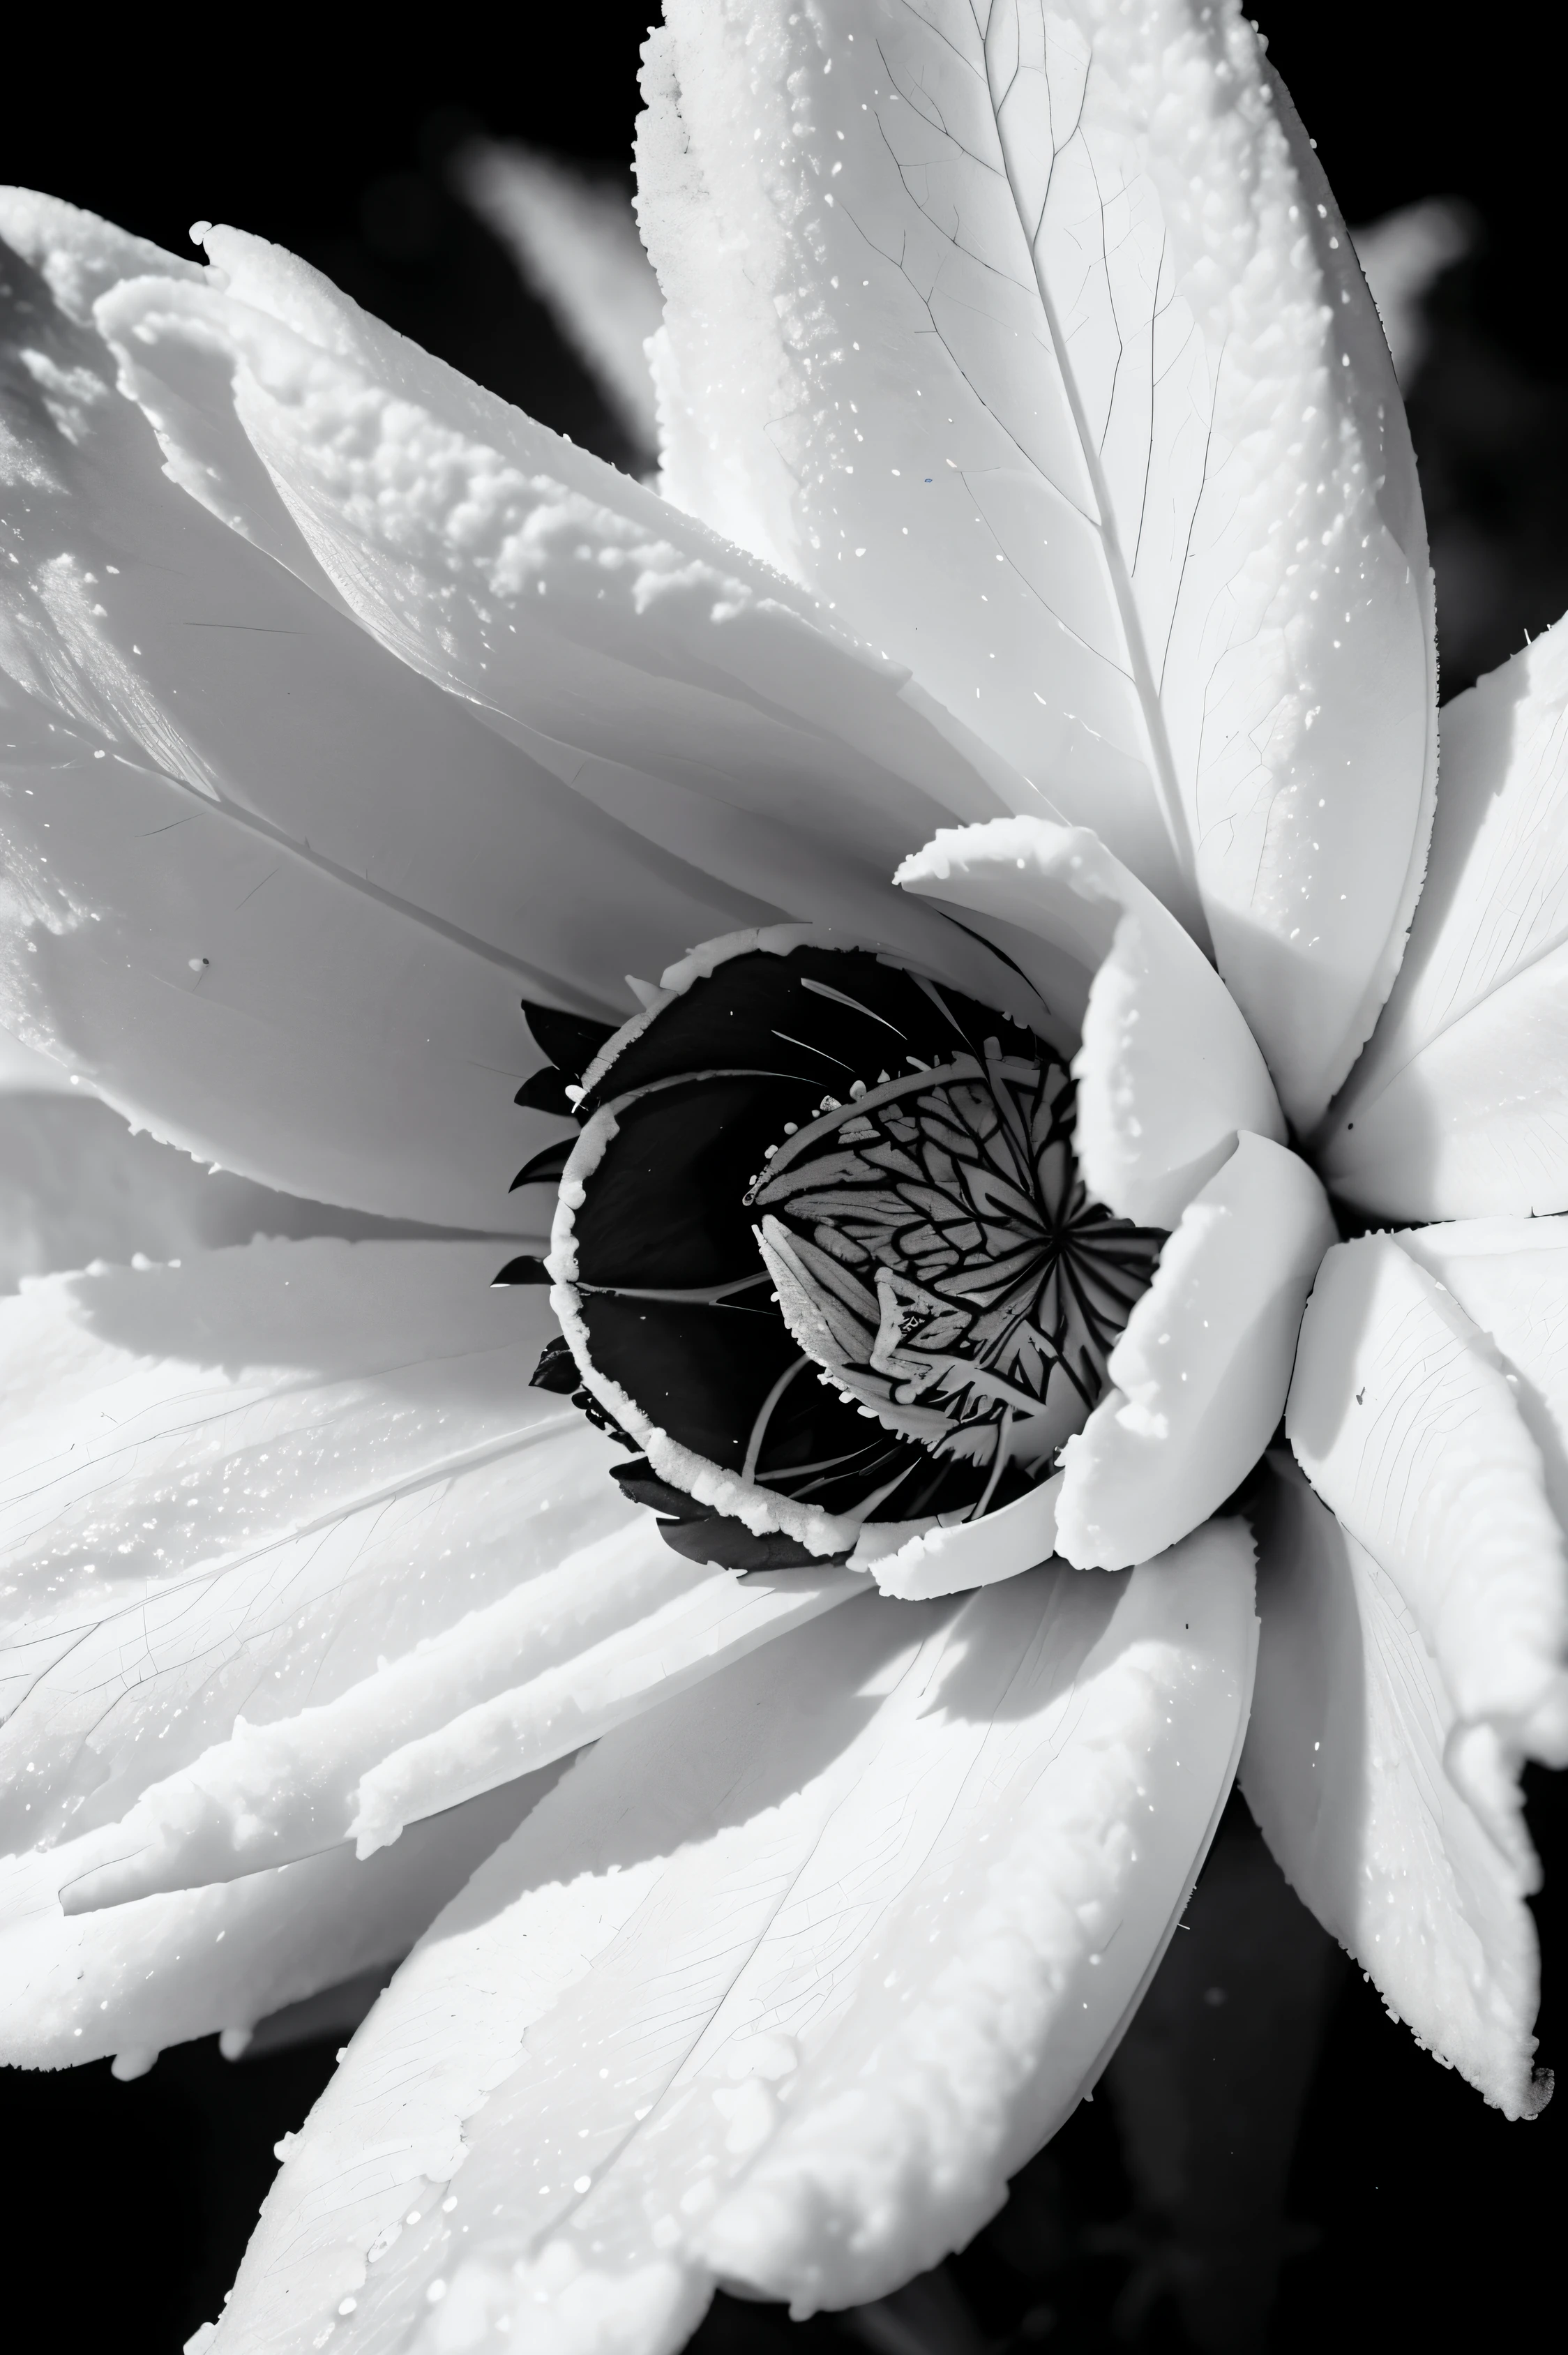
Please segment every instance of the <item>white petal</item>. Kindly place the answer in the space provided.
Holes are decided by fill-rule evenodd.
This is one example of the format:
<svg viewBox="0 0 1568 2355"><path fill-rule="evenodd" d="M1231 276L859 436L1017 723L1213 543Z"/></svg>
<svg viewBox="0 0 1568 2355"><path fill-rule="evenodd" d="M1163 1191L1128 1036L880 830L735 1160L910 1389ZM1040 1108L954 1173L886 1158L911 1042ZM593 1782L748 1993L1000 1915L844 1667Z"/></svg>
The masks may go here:
<svg viewBox="0 0 1568 2355"><path fill-rule="evenodd" d="M625 184L616 176L587 173L548 155L518 144L480 138L468 143L454 158L453 172L460 192L508 250L526 282L547 307L640 451L651 454L657 440L654 383L645 346L662 323L662 300L656 279L642 246Z"/></svg>
<svg viewBox="0 0 1568 2355"><path fill-rule="evenodd" d="M73 1089L71 1076L52 1058L28 1047L7 1031L0 1028L0 1097L9 1099L51 1094L92 1093L84 1084Z"/></svg>
<svg viewBox="0 0 1568 2355"><path fill-rule="evenodd" d="M1297 1893L1368 1973L1394 2016L1511 2117L1532 2115L1550 2094L1550 2078L1531 2083L1538 1969L1535 1929L1524 1899L1539 1880L1520 1828L1505 1849L1445 1769L1456 1712L1443 1674L1393 1577L1341 1526L1283 1455L1272 1464L1270 1491L1261 1514L1258 1599L1262 1627L1254 1704L1240 1773L1243 1789L1272 1850ZM1505 1772L1488 1810L1517 1814L1518 1794Z"/></svg>
<svg viewBox="0 0 1568 2355"><path fill-rule="evenodd" d="M381 1221L364 1214L285 1195L225 1171L212 1171L144 1133L135 1134L87 1088L72 1089L61 1067L41 1055L37 1061L61 1082L52 1090L0 1091L0 1293L12 1292L22 1278L83 1267L98 1258L128 1264L136 1254L160 1261L250 1241L258 1234L301 1237L331 1234L374 1239L386 1232Z"/></svg>
<svg viewBox="0 0 1568 2355"><path fill-rule="evenodd" d="M1055 1550L1056 1505L1062 1476L1057 1473L1021 1497L976 1521L902 1531L872 1524L864 1527L850 1559L854 1567L869 1570L882 1593L902 1600L923 1600L974 1589L1012 1578L1049 1561Z"/></svg>
<svg viewBox="0 0 1568 2355"><path fill-rule="evenodd" d="M1487 1219L1403 1231L1400 1246L1439 1281L1499 1349L1509 1369L1513 1398L1541 1453L1547 1493L1560 1523L1568 1530L1568 1218L1544 1220Z"/></svg>
<svg viewBox="0 0 1568 2355"><path fill-rule="evenodd" d="M1319 1159L1332 1185L1351 1200L1398 1219L1538 1214L1568 1210L1568 623L1561 623L1443 709L1443 788L1427 876L1400 977L1372 1039L1333 1112Z"/></svg>
<svg viewBox="0 0 1568 2355"><path fill-rule="evenodd" d="M899 657L1075 821L1088 824L1215 949L1297 1124L1316 1118L1367 1035L1392 980L1421 875L1435 770L1433 607L1414 463L1376 314L1308 142L1238 9L1197 0L1059 0L806 11L785 0L673 0L645 57L639 217L667 295L660 397L669 495L832 599L851 627Z"/></svg>
<svg viewBox="0 0 1568 2355"><path fill-rule="evenodd" d="M134 2073L165 2047L225 2030L245 2031L272 2012L372 1966L395 1964L555 1777L548 1769L412 1829L396 1848L362 1864L344 1847L219 1886L155 1896L74 1920L62 1914L57 1892L72 1868L75 1844L0 1863L0 2061L13 2066L55 2069L117 2054Z"/></svg>
<svg viewBox="0 0 1568 2355"><path fill-rule="evenodd" d="M983 915L987 932L1033 982L1069 1038L1081 1034L1082 1050L1072 1066L1078 1087L1076 1149L1085 1182L1095 1198L1134 1222L1169 1226L1231 1152L1243 1129L1284 1143L1285 1125L1269 1072L1237 1007L1211 965L1152 893L1089 831L1025 817L943 832L898 870L904 888Z"/></svg>
<svg viewBox="0 0 1568 2355"><path fill-rule="evenodd" d="M92 730L48 718L48 706L15 700L0 679L0 722L13 749L0 749L6 868L0 939L0 1003L14 1028L91 1081L128 1118L197 1156L296 1192L386 1214L492 1231L530 1231L540 1215L538 1194L507 1192L517 1163L560 1131L560 1123L514 1109L516 1085L539 1060L518 1011L519 974L359 891L221 806L193 794Z"/></svg>
<svg viewBox="0 0 1568 2355"><path fill-rule="evenodd" d="M507 1231L530 1216L506 1190L513 1170L555 1125L511 1108L513 1090L539 1060L517 1014L519 992L620 1018L628 1004L624 979L757 905L656 852L377 647L341 609L251 456L274 513L258 537L310 572L309 588L175 487L144 420L113 391L114 364L86 308L98 286L159 259L152 250L63 205L0 196L6 290L0 297L5 412L27 496L15 497L0 590L0 755L5 779L6 918L0 951L0 1014L165 1137L289 1189L438 1222Z"/></svg>
<svg viewBox="0 0 1568 2355"><path fill-rule="evenodd" d="M562 1398L528 1387L540 1346L555 1332L539 1293L489 1290L496 1246L319 1242L207 1254L182 1270L111 1271L38 1284L0 1308L5 1398L0 1499L11 1584L3 1671L8 1684L6 1845L73 1837L72 1909L249 1872L357 1837L362 1853L396 1838L400 1827L539 1765L859 1584L843 1573L745 1585L675 1556L607 1476L618 1452Z"/></svg>
<svg viewBox="0 0 1568 2355"><path fill-rule="evenodd" d="M863 1601L596 1744L433 1929L370 2019L286 2161L214 2340L214 2350L310 2348L353 2296L355 2343L371 2351L472 2344L505 2316L530 2348L669 2355L691 2329L720 2272L810 2312L880 2293L966 2239L1003 2200L1006 2174L1061 2122L1104 2062L1184 1901L1229 1783L1250 1691L1254 1630L1249 1539L1235 1523L1208 1530L1168 1563L1110 1582L1050 1569L952 1606Z"/></svg>
<svg viewBox="0 0 1568 2355"><path fill-rule="evenodd" d="M303 579L325 577L367 631L551 773L578 799L639 837L651 862L690 871L740 911L727 922L674 932L641 969L657 971L698 938L785 912L935 953L946 928L914 911L887 887L895 859L944 817L988 815L1029 789L909 683L904 669L848 639L827 613L624 475L552 434L369 319L302 263L234 230L208 236L216 267L205 284L144 277L101 298L94 317L123 361L123 381L153 420L177 479L241 532L275 533L267 501L292 518ZM263 496L252 485L259 455L268 471Z"/></svg>
<svg viewBox="0 0 1568 2355"><path fill-rule="evenodd" d="M1057 1507L1057 1550L1081 1567L1116 1567L1154 1555L1207 1518L1238 1486L1268 1444L1285 1401L1304 1303L1335 1231L1323 1188L1303 1160L1273 1142L1243 1134L1231 1159L1189 1204L1163 1252L1152 1284L1137 1303L1107 1364L1113 1388L1062 1453L1064 1478Z"/></svg>
<svg viewBox="0 0 1568 2355"><path fill-rule="evenodd" d="M1287 1416L1291 1447L1316 1490L1390 1579L1435 1662L1457 1720L1445 1749L1446 1768L1505 1849L1516 1838L1511 1808L1493 1799L1498 1754L1568 1763L1568 1571L1562 1532L1546 1495L1540 1448L1531 1438L1496 1348L1449 1293L1390 1236L1369 1236L1328 1253L1305 1316Z"/></svg>

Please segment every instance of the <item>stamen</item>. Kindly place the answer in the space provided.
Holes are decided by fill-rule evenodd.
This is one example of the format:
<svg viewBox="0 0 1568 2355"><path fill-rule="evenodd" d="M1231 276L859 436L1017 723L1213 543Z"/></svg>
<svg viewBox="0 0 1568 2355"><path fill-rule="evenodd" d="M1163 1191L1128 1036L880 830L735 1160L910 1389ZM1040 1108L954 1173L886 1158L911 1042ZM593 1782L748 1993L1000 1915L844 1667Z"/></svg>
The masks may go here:
<svg viewBox="0 0 1568 2355"><path fill-rule="evenodd" d="M759 1461L773 1411L785 1391L800 1372L814 1362L804 1353L782 1373L768 1393L754 1420L742 1466L742 1477L749 1481L755 1478Z"/></svg>
<svg viewBox="0 0 1568 2355"><path fill-rule="evenodd" d="M836 1002L894 1032L897 1037L905 1035L900 1027L882 1017L859 1000L829 986L809 976L803 976L801 986L806 991Z"/></svg>
<svg viewBox="0 0 1568 2355"><path fill-rule="evenodd" d="M1039 1477L1106 1388L1106 1362L1133 1303L1148 1283L1162 1236L1119 1222L1087 1199L1072 1149L1074 1091L1063 1065L1045 1049L1032 1060L987 1037L981 1051L860 1092L802 1127L773 1154L748 1198L763 1216L756 1233L792 1333L861 1409L942 1454L973 1457L986 1433L991 1470L976 1513L987 1509L1009 1460Z"/></svg>

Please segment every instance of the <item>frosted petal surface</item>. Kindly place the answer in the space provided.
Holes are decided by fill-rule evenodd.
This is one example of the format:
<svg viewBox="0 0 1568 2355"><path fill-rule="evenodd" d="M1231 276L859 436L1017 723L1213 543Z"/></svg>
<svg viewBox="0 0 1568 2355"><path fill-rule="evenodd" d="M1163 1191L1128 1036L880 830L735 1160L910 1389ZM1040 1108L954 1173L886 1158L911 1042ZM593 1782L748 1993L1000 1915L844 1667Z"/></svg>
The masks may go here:
<svg viewBox="0 0 1568 2355"><path fill-rule="evenodd" d="M1352 1201L1397 1219L1549 1214L1568 1207L1568 625L1560 623L1443 710L1443 788L1430 864L1401 975L1368 1049L1334 1111L1321 1158L1331 1183Z"/></svg>
<svg viewBox="0 0 1568 2355"><path fill-rule="evenodd" d="M681 1561L607 1476L617 1451L562 1399L529 1387L534 1362L554 1327L539 1294L489 1290L496 1246L315 1241L198 1255L187 1267L50 1279L0 1305L5 1401L0 1496L6 1553L5 1846L76 1841L69 1903L87 1905L244 1873L355 1838L365 1851L395 1839L401 1826L562 1755L600 1730L859 1583L847 1576L747 1586ZM380 1768L373 1804L360 1785Z"/></svg>
<svg viewBox="0 0 1568 2355"><path fill-rule="evenodd" d="M1315 1489L1390 1580L1435 1661L1459 1722L1449 1741L1445 1761L1472 1804L1488 1810L1499 1760L1526 1754L1568 1764L1568 1576L1563 1533L1547 1497L1541 1453L1530 1433L1497 1347L1434 1276L1390 1236L1370 1236L1328 1252L1306 1312L1287 1415L1290 1445ZM1500 1803L1488 1820L1495 1838L1509 1842L1512 1808Z"/></svg>
<svg viewBox="0 0 1568 2355"><path fill-rule="evenodd" d="M1285 1401L1304 1304L1335 1230L1322 1186L1301 1158L1268 1140L1243 1134L1229 1161L1189 1203L1164 1249L1151 1285L1137 1302L1109 1360L1111 1389L1064 1450L1062 1487L1057 1504L1057 1550L1080 1567L1116 1567L1154 1555L1207 1518L1235 1489L1267 1445Z"/></svg>
<svg viewBox="0 0 1568 2355"><path fill-rule="evenodd" d="M968 2237L1000 2201L1006 2178L1091 2083L1186 1896L1229 1781L1250 1689L1254 1631L1250 1540L1234 1523L1207 1530L1157 1569L1100 1582L1047 1569L956 1604L896 1604L871 1595L598 1743L437 1923L365 2027L284 2166L214 2342L218 2355L312 2347L354 2296L353 2343L368 2350L445 2348L453 2314L476 2343L503 2318L532 2346L672 2355L705 2307L717 2272L810 2310L877 2295Z"/></svg>
<svg viewBox="0 0 1568 2355"><path fill-rule="evenodd" d="M668 495L819 591L857 632L895 655L1071 818L1092 826L1215 952L1297 1123L1317 1118L1387 996L1421 873L1435 769L1432 600L1413 461L1377 317L1307 141L1237 8L1165 0L1132 5L849 0L803 11L782 0L674 0L649 48L638 156L642 229L666 291L666 337L656 351Z"/></svg>
<svg viewBox="0 0 1568 2355"><path fill-rule="evenodd" d="M895 860L944 817L987 815L1027 790L997 757L909 685L906 669L852 641L820 606L628 478L545 430L368 317L302 262L227 229L208 238L214 268L202 283L146 277L109 292L94 313L181 482L240 531L260 533L276 506L299 542L302 577L325 580L370 635L552 773L576 800L635 835L651 868L706 880L734 911L725 922L671 929L642 969L655 973L700 938L782 912L933 947L945 931L890 891ZM180 392L199 366L200 410Z"/></svg>
<svg viewBox="0 0 1568 2355"><path fill-rule="evenodd" d="M1370 1976L1393 2014L1510 2117L1531 2115L1545 2101L1551 2082L1531 2073L1539 1969L1535 1928L1524 1898L1540 1879L1521 1829L1503 1847L1447 1772L1445 1757L1457 1718L1444 1676L1396 1582L1313 1494L1285 1457L1271 1467L1271 1492L1260 1520L1259 1610L1262 1625L1255 1698L1240 1773L1243 1790L1277 1861L1302 1899ZM1517 1814L1518 1791L1505 1772L1493 1796Z"/></svg>

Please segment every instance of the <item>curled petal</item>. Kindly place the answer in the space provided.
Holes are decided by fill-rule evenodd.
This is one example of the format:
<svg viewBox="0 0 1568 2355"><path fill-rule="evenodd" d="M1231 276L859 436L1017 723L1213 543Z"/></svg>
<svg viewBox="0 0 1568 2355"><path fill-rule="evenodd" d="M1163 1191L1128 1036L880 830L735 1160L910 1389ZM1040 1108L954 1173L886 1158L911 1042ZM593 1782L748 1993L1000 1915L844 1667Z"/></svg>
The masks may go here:
<svg viewBox="0 0 1568 2355"><path fill-rule="evenodd" d="M1530 1433L1496 1346L1441 1284L1391 1236L1369 1236L1328 1253L1305 1316L1286 1422L1292 1449L1314 1487L1392 1582L1435 1662L1456 1714L1445 1760L1463 1792L1506 1849L1517 1840L1513 1807L1494 1799L1498 1751L1568 1764L1568 1570L1562 1530L1547 1497L1541 1451Z"/></svg>
<svg viewBox="0 0 1568 2355"><path fill-rule="evenodd" d="M1499 1760L1485 1807L1479 1809L1452 1778L1445 1761L1457 1720L1448 1684L1398 1584L1312 1492L1287 1457L1271 1458L1268 1491L1258 1511L1260 1646L1254 1705L1240 1770L1243 1791L1277 1860L1298 1894L1370 1976L1393 2014L1510 2117L1532 2115L1551 2094L1550 2076L1531 2070L1539 1972L1535 1927L1524 1900L1540 1878L1520 1823L1514 1776ZM1495 1838L1499 1816L1513 1825L1506 1846Z"/></svg>
<svg viewBox="0 0 1568 2355"><path fill-rule="evenodd" d="M158 1894L75 1919L62 1913L59 1893L80 1857L80 1843L0 1861L0 2062L14 2067L57 2068L115 2055L123 2074L138 2074L165 2047L226 2030L240 2039L272 2012L380 1964L390 1969L554 1780L555 1768L496 1789L411 1830L397 1847L361 1863L346 1845L219 1885Z"/></svg>
<svg viewBox="0 0 1568 2355"><path fill-rule="evenodd" d="M183 1268L95 1273L41 1284L0 1306L5 1414L0 1454L0 1517L13 1580L1 1658L10 1772L0 1841L19 1849L69 1837L67 1902L73 1911L252 1872L356 1838L366 1854L411 1823L559 1757L631 1712L860 1584L845 1573L745 1586L674 1556L607 1476L615 1450L562 1398L529 1387L529 1374L553 1327L539 1295L490 1291L495 1245L314 1242L203 1254Z"/></svg>
<svg viewBox="0 0 1568 2355"><path fill-rule="evenodd" d="M1236 1005L1211 964L1152 893L1088 830L1024 816L944 833L901 866L896 879L904 888L982 915L991 937L1014 957L1060 1022L1083 1035L1072 1073L1079 1086L1076 1152L1089 1190L1122 1218L1168 1228L1229 1154L1242 1129L1283 1143L1285 1128L1267 1067Z"/></svg>
<svg viewBox="0 0 1568 2355"><path fill-rule="evenodd" d="M1413 457L1377 315L1309 143L1235 0L1010 0L802 8L793 0L672 0L646 51L638 154L640 222L666 292L666 332L655 347L667 488L673 498L831 598L848 624L897 656L1073 821L1092 826L1215 953L1299 1127L1317 1119L1368 1034L1394 975L1424 862L1437 766L1432 591Z"/></svg>
<svg viewBox="0 0 1568 2355"><path fill-rule="evenodd" d="M1568 625L1561 623L1443 709L1443 789L1427 875L1400 975L1372 1039L1326 1124L1320 1162L1335 1189L1354 1202L1399 1220L1557 1213L1568 1208Z"/></svg>
<svg viewBox="0 0 1568 2355"><path fill-rule="evenodd" d="M1157 1553L1214 1512L1245 1476L1269 1442L1285 1401L1304 1302L1335 1231L1322 1187L1301 1158L1264 1138L1243 1135L1231 1159L1187 1207L1108 1363L1114 1388L1066 1448L1057 1515L1059 1551L1080 1567L1116 1567Z"/></svg>
<svg viewBox="0 0 1568 2355"><path fill-rule="evenodd" d="M421 2316L409 2344L422 2354L454 2343L440 2317L457 2314L474 2343L498 2325L560 2354L674 2355L722 2275L808 2312L876 2296L965 2240L1002 2200L1006 2178L1092 2084L1185 1899L1228 1786L1250 1691L1255 1631L1249 1540L1238 1524L1215 1525L1160 1567L1103 1582L1049 1569L954 1604L894 1604L871 1595L616 1733L585 1754L426 1938L369 2020L286 2160L211 2348L307 2349L350 2296L367 2344Z"/></svg>
<svg viewBox="0 0 1568 2355"><path fill-rule="evenodd" d="M923 1600L976 1588L1008 1579L1047 1561L1056 1550L1056 1503L1062 1479L1060 1472L1026 1495L978 1520L907 1533L871 1525L863 1531L850 1560L852 1567L869 1570L882 1593L902 1600Z"/></svg>

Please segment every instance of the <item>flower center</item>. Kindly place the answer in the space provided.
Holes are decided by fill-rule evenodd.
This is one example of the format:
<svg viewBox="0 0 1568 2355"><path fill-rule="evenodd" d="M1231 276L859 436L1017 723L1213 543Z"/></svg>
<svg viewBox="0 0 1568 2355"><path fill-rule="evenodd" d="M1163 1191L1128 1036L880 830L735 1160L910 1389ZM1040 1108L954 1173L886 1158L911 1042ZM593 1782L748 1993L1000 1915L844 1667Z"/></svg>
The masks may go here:
<svg viewBox="0 0 1568 2355"><path fill-rule="evenodd" d="M1121 1222L1086 1199L1072 1151L1073 1083L1050 1050L1006 1053L994 1035L940 1068L852 1087L848 1103L826 1101L816 1118L785 1140L750 1195L762 1218L757 1236L786 1323L802 1347L882 1422L939 1453L989 1466L993 1488L1009 1463L1038 1476L1084 1419L1106 1388L1106 1361L1137 1297L1149 1283L1161 1236Z"/></svg>
<svg viewBox="0 0 1568 2355"><path fill-rule="evenodd" d="M1074 1087L1061 1058L1021 1023L877 954L783 932L746 936L696 953L656 1012L635 1020L568 1078L582 1132L563 1177L550 1262L570 1359L558 1346L538 1378L580 1393L644 1455L616 1474L630 1493L667 1512L669 1542L697 1559L766 1567L849 1551L867 1523L925 1526L970 1519L1014 1500L1046 1475L1105 1389L1109 1352L1152 1274L1163 1235L1120 1221L1086 1199L1072 1149Z"/></svg>

